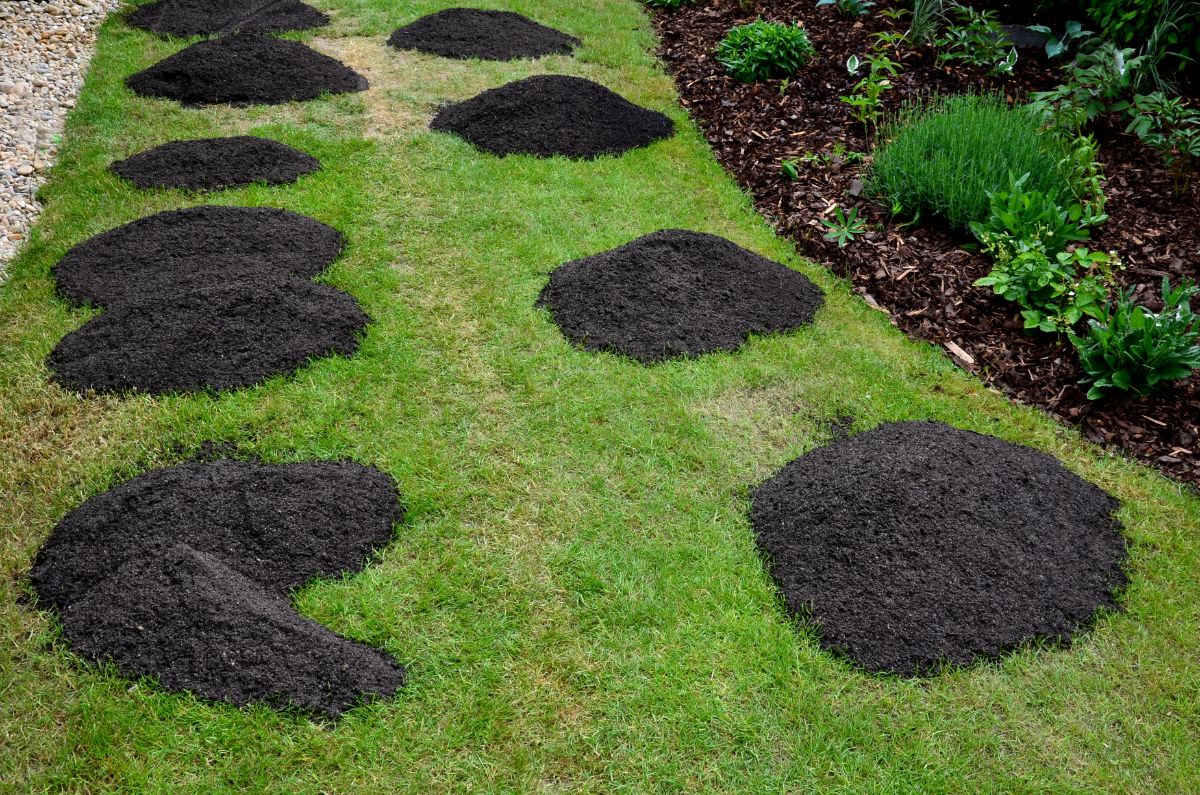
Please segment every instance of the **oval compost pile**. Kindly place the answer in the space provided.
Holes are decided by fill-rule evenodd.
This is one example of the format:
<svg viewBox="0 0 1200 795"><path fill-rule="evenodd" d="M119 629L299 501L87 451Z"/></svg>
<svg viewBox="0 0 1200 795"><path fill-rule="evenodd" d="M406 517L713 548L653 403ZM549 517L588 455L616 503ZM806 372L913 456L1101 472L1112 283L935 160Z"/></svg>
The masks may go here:
<svg viewBox="0 0 1200 795"><path fill-rule="evenodd" d="M126 18L130 25L156 33L178 37L238 32L273 33L319 27L328 24L329 16L298 0L158 0L136 8Z"/></svg>
<svg viewBox="0 0 1200 795"><path fill-rule="evenodd" d="M933 673L945 664L964 665L1039 641L1064 642L1103 609L1117 607L1115 595L1127 581L1122 569L1127 550L1115 512L1116 501L1042 452L935 422L889 424L835 442L792 461L753 493L751 520L759 544L790 613L813 623L824 647L845 655L867 670L909 675Z"/></svg>
<svg viewBox="0 0 1200 795"><path fill-rule="evenodd" d="M211 191L259 183L273 185L292 183L301 176L320 170L320 164L316 159L294 148L272 140L250 136L231 137L169 142L112 164L110 170L140 188L176 188L203 191Z"/></svg>
<svg viewBox="0 0 1200 795"><path fill-rule="evenodd" d="M823 292L802 274L714 235L681 230L663 230L643 237L615 249L565 264L553 272L537 303L548 308L554 320L568 338L585 349L613 351L647 363L674 357L691 356L740 348L751 334L767 334L794 329L811 323L823 300Z"/></svg>
<svg viewBox="0 0 1200 795"><path fill-rule="evenodd" d="M395 31L388 40L389 45L402 50L412 50L458 59L472 58L501 61L540 57L553 54L570 54L580 43L577 38L540 24L514 12L460 8L451 8L421 18Z"/></svg>

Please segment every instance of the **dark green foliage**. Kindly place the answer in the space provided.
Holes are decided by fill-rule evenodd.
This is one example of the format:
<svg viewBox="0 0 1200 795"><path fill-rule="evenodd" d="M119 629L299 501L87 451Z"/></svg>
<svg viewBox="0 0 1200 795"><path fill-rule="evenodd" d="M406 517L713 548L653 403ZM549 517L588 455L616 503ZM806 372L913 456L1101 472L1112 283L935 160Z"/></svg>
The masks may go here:
<svg viewBox="0 0 1200 795"><path fill-rule="evenodd" d="M876 150L869 177L870 192L885 196L897 211L911 216L935 216L946 221L953 230L967 231L970 223L990 217L989 194L1010 187L1010 174L1030 174L1025 190L1060 196L1073 195L1071 153L1066 143L1056 135L1041 133L1037 119L1027 112L1008 108L1002 97L962 95L937 100L928 107L907 106L884 131L883 144Z"/></svg>
<svg viewBox="0 0 1200 795"><path fill-rule="evenodd" d="M1183 196L1189 191L1196 165L1200 160L1200 110L1188 107L1183 98L1166 96L1160 92L1135 97L1130 113L1132 119L1127 128L1127 132L1133 132L1145 143L1155 149L1171 171L1176 195Z"/></svg>
<svg viewBox="0 0 1200 795"><path fill-rule="evenodd" d="M995 293L1021 306L1025 328L1051 332L1068 330L1085 316L1100 317L1107 297L1107 272L1112 265L1109 255L1079 247L1071 252L1061 252L1051 256L1036 250L1023 251L1012 258L998 261L992 272L975 282L975 286L992 286ZM1079 276L1081 268L1086 274Z"/></svg>
<svg viewBox="0 0 1200 795"><path fill-rule="evenodd" d="M675 9L694 3L697 0L643 0L644 4L650 7L658 8Z"/></svg>
<svg viewBox="0 0 1200 795"><path fill-rule="evenodd" d="M1162 285L1163 310L1157 314L1133 303L1131 289L1123 293L1099 320L1089 321L1087 333L1082 336L1070 335L1086 375L1080 383L1091 384L1088 394L1089 399L1099 399L1112 390L1146 395L1167 382L1188 377L1200 364L1200 347L1197 343L1200 332L1189 302L1200 289L1186 281L1172 290L1165 276Z"/></svg>
<svg viewBox="0 0 1200 795"><path fill-rule="evenodd" d="M1013 257L1024 251L1039 251L1050 256L1062 251L1071 243L1087 240L1090 236L1089 227L1101 224L1108 218L1105 214L1089 215L1081 204L1073 203L1063 206L1057 194L1024 189L1031 175L1027 173L1012 181L1008 189L990 193L990 214L985 221L971 222L970 227L972 232L989 253L1002 260Z"/></svg>
<svg viewBox="0 0 1200 795"><path fill-rule="evenodd" d="M935 41L940 50L939 62L959 60L976 67L986 69L993 75L1010 73L1017 60L1017 51L993 11L977 11L969 6L953 5L951 9L953 20Z"/></svg>
<svg viewBox="0 0 1200 795"><path fill-rule="evenodd" d="M774 78L788 77L798 71L812 59L816 52L804 28L798 24L792 25L764 21L760 19L752 23L736 26L730 30L716 48L717 59L730 75L745 82Z"/></svg>
<svg viewBox="0 0 1200 795"><path fill-rule="evenodd" d="M869 9L876 4L870 0L818 0L816 6L834 5L843 17L852 19L869 14Z"/></svg>

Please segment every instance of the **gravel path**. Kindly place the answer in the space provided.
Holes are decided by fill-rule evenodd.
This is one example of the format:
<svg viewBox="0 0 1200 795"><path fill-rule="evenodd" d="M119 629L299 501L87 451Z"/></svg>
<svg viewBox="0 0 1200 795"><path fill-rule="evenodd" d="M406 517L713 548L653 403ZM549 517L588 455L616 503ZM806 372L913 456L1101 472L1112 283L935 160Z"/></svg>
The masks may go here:
<svg viewBox="0 0 1200 795"><path fill-rule="evenodd" d="M34 196L57 153L57 143L68 110L73 106L94 46L96 30L107 14L120 6L120 0L57 0L48 3L25 0L0 0L0 195L0 282L4 279L7 263L15 254L41 208Z"/></svg>

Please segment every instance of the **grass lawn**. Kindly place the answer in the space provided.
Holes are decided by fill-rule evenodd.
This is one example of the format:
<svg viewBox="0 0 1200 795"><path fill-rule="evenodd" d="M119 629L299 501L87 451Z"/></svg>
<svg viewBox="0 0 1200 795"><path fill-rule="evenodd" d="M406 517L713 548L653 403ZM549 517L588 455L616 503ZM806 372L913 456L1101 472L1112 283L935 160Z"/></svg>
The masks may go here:
<svg viewBox="0 0 1200 795"><path fill-rule="evenodd" d="M988 391L934 349L909 342L837 280L779 240L709 153L656 61L648 18L635 0L516 0L498 3L582 38L578 57L505 64L451 61L386 49L386 33L453 1L317 0L335 22L307 40L370 77L372 91L292 106L193 110L131 95L122 79L182 47L109 19L44 197L47 209L0 296L0 791L385 793L472 792L1197 792L1200 742L1200 500L1181 486L1081 441L1075 433ZM830 439L829 422L846 415L862 430L888 420L931 418L1041 448L1118 497L1132 552L1125 606L1066 649L1029 649L1002 660L919 681L864 675L791 626L755 551L747 516L748 490L790 459ZM312 584L298 595L299 608L336 632L385 648L410 667L410 685L396 698L355 709L334 728L291 714L206 703L83 665L62 645L54 618L27 606L26 569L53 526L68 510L130 475L186 458L208 439L275 461L346 457L390 471L404 491L410 518L374 566L347 581ZM69 247L96 233L159 210L205 203L286 207L340 228L351 245L322 280L354 295L373 319L357 357L320 360L293 376L234 393L169 397L79 397L50 384L43 357L89 315L56 299L49 268ZM533 301L554 267L668 226L715 233L804 271L829 294L811 329L754 341L739 352L652 367L573 349ZM667 141L599 162L493 157L424 127L436 104L539 72L586 76L675 119L680 133ZM208 196L133 189L105 171L109 162L168 140L251 131L314 153L325 168L292 186L232 190Z"/></svg>

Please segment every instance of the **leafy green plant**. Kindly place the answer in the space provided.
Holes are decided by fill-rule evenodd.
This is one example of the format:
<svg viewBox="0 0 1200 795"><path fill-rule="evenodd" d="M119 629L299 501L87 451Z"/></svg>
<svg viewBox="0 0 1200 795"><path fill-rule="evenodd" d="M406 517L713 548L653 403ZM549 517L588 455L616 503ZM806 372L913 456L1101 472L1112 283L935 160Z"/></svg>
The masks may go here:
<svg viewBox="0 0 1200 795"><path fill-rule="evenodd" d="M827 240L837 243L840 248L855 240L857 236L866 232L867 228L866 221L859 217L858 207L853 208L847 213L839 206L834 209L834 219L821 219L821 223L829 231L823 236Z"/></svg>
<svg viewBox="0 0 1200 795"><path fill-rule="evenodd" d="M1173 178L1175 194L1180 197L1189 191L1200 153L1200 110L1190 108L1181 97L1168 97L1160 92L1136 96L1130 109L1131 120L1126 132L1133 132L1145 143L1156 150L1170 170Z"/></svg>
<svg viewBox="0 0 1200 795"><path fill-rule="evenodd" d="M1072 243L1086 241L1090 236L1089 227L1103 223L1108 216L1087 216L1082 205L1073 203L1065 207L1060 205L1057 194L1025 189L1031 175L1027 173L1012 180L1007 190L989 192L990 214L986 220L971 222L970 229L986 250L998 259L1005 260L1027 251L1036 251L1048 255L1056 255Z"/></svg>
<svg viewBox="0 0 1200 795"><path fill-rule="evenodd" d="M867 56L868 71L866 75L855 84L851 94L840 96L840 101L850 106L855 119L863 126L864 136L869 139L873 128L878 126L882 110L882 94L892 88L890 78L898 74L900 64L881 52L873 52ZM862 63L857 56L853 55L847 60L846 69L853 75L857 74Z"/></svg>
<svg viewBox="0 0 1200 795"><path fill-rule="evenodd" d="M798 24L791 25L759 20L732 28L718 45L715 52L718 60L730 75L745 82L788 76L795 73L808 63L816 54L805 29Z"/></svg>
<svg viewBox="0 0 1200 795"><path fill-rule="evenodd" d="M1051 332L1068 330L1086 316L1096 318L1102 316L1108 292L1107 286L1108 276L1115 264L1110 255L1080 247L1070 252L1060 252L1052 256L1037 250L1021 251L1011 258L999 261L989 274L975 282L975 286L991 286L996 294L1020 305L1025 328Z"/></svg>
<svg viewBox="0 0 1200 795"><path fill-rule="evenodd" d="M998 21L994 11L977 11L972 7L955 4L952 8L952 15L958 20L947 25L941 35L934 41L942 51L939 56L939 62L958 60L976 67L987 69L990 75L1009 74L1017 61L1017 50Z"/></svg>
<svg viewBox="0 0 1200 795"><path fill-rule="evenodd" d="M1055 37L1051 28L1043 25L1029 25L1030 30L1040 33L1046 37L1045 50L1047 58L1054 59L1068 52L1074 42L1092 36L1094 32L1089 30L1084 30L1081 23L1074 21L1068 21L1063 33L1060 37Z"/></svg>
<svg viewBox="0 0 1200 795"><path fill-rule="evenodd" d="M1099 319L1089 321L1085 335L1069 337L1078 354L1085 376L1081 383L1090 385L1087 397L1094 400L1102 398L1111 390L1147 395L1167 382L1188 377L1200 364L1200 324L1191 309L1191 300L1200 290L1196 285L1185 281L1173 289L1165 276L1162 283L1163 311L1155 313L1133 303L1133 288L1123 292Z"/></svg>
<svg viewBox="0 0 1200 795"><path fill-rule="evenodd" d="M869 13L869 9L876 4L870 0L818 0L816 6L819 7L827 5L831 5L835 6L840 15L846 18L855 18L863 16Z"/></svg>
<svg viewBox="0 0 1200 795"><path fill-rule="evenodd" d="M1062 196L1074 194L1071 144L1058 135L1042 133L1037 119L1021 109L1010 109L1002 97L987 95L961 95L937 99L927 106L909 104L881 130L882 144L876 148L867 179L869 193L883 196L910 217L937 216L955 230L968 231L970 222L988 218L990 211L990 193L1010 187L1010 174L1031 174L1024 189Z"/></svg>
<svg viewBox="0 0 1200 795"><path fill-rule="evenodd" d="M1111 42L1102 42L1093 39L1078 53L1068 69L1068 81L1051 90L1031 94L1030 108L1042 117L1048 127L1081 135L1085 126L1106 110L1125 110L1124 97L1134 84L1136 75L1144 62L1143 56L1134 56L1132 48L1120 48Z"/></svg>

